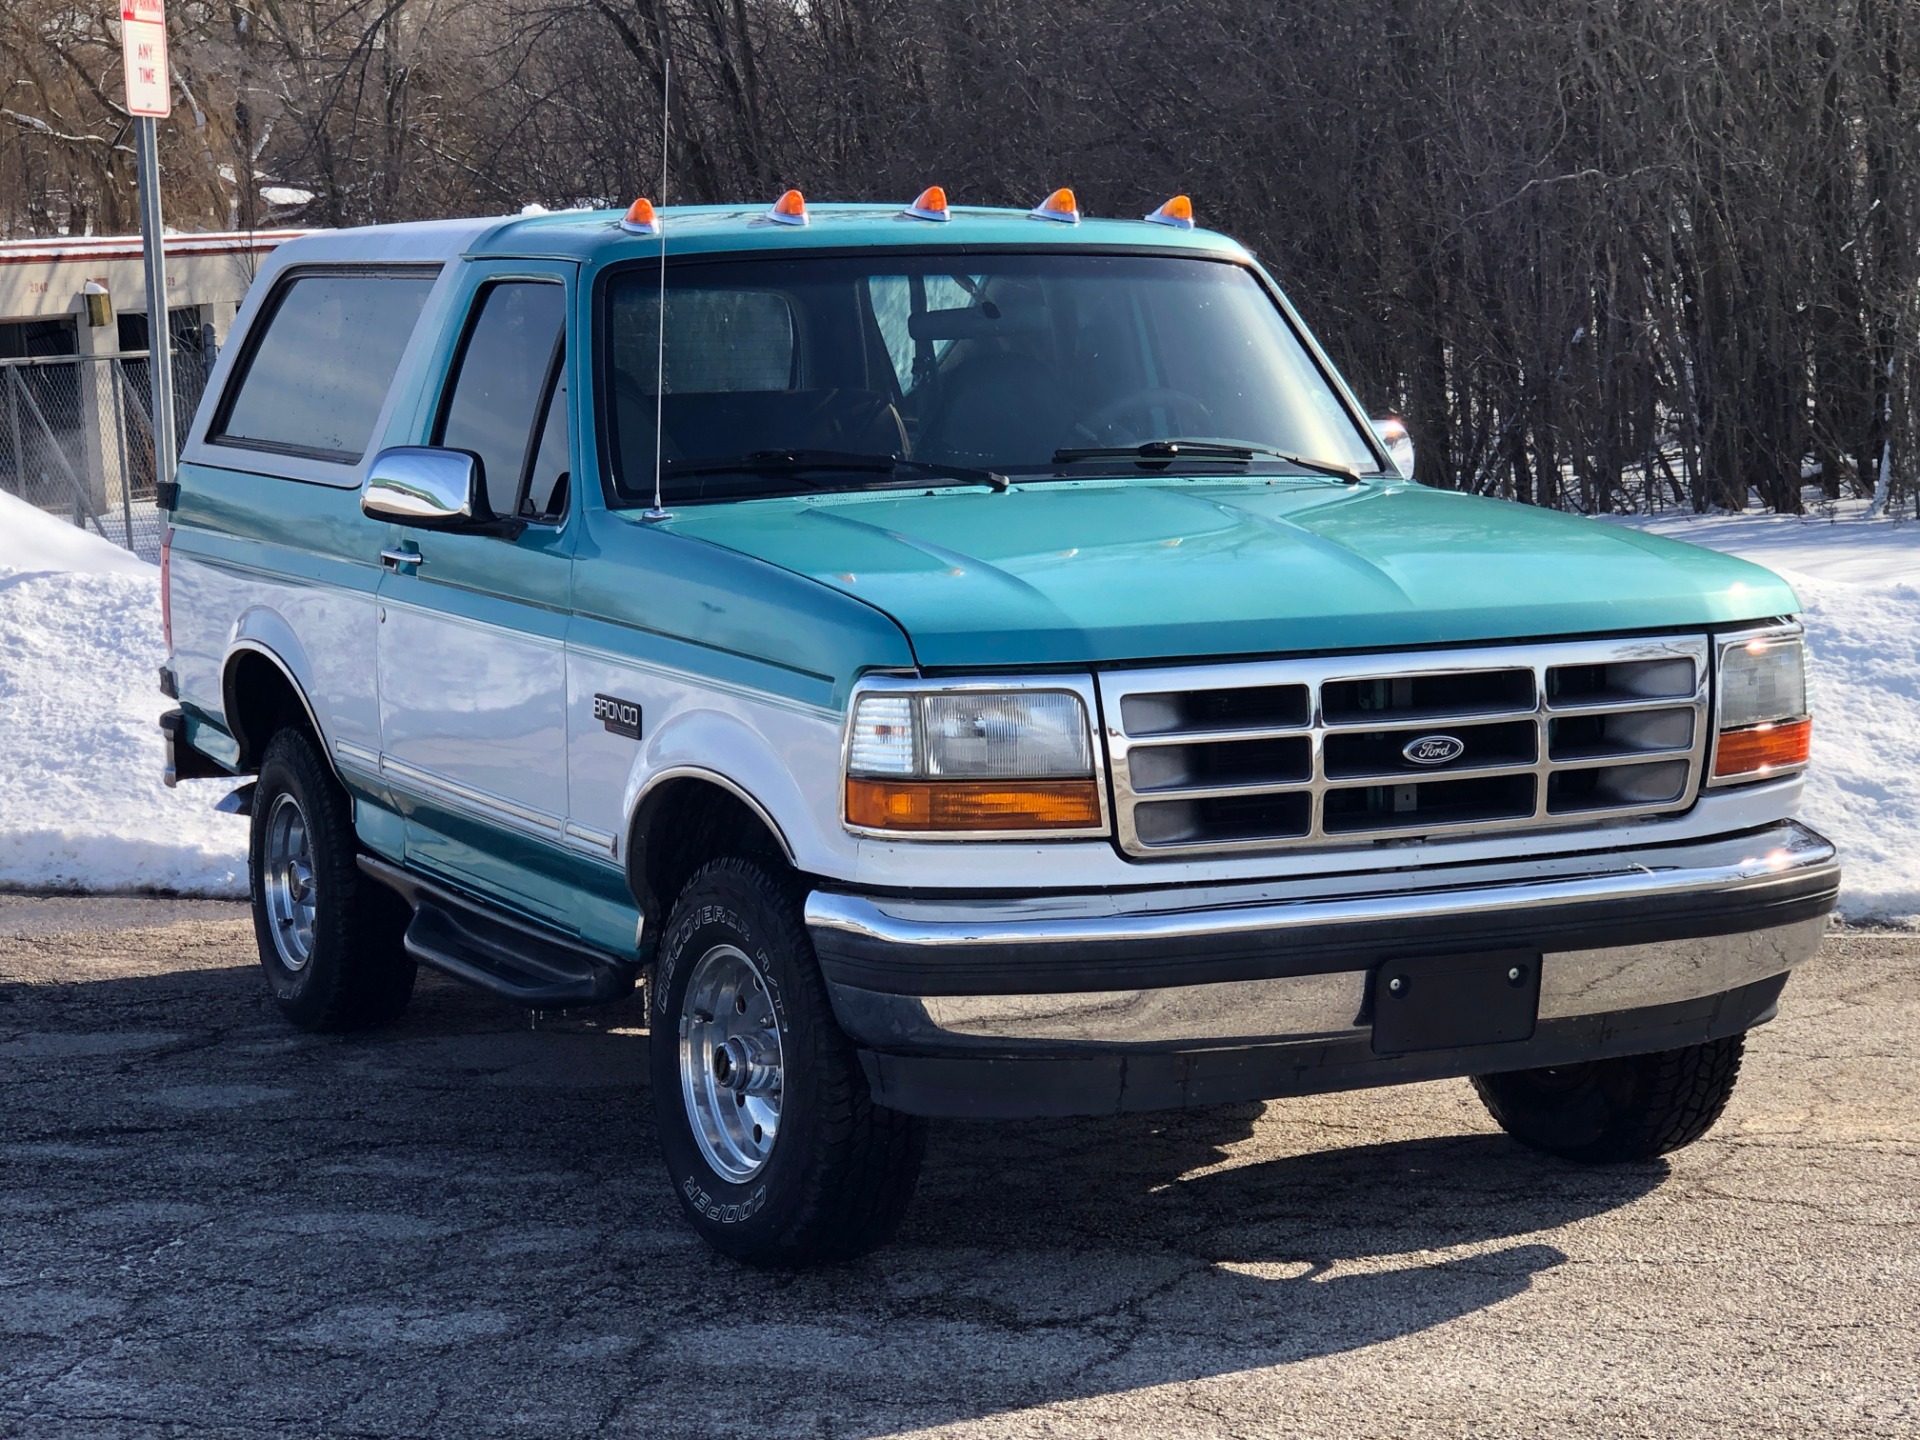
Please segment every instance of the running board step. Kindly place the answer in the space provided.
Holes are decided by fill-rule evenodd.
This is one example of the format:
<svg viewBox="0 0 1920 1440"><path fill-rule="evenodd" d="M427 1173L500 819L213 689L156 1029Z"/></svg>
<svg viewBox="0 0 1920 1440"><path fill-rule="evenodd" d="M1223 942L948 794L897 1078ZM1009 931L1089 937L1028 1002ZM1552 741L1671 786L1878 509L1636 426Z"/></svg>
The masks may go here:
<svg viewBox="0 0 1920 1440"><path fill-rule="evenodd" d="M415 909L404 939L405 949L418 961L509 1000L538 1010L604 1003L624 997L634 989L638 965L627 964L544 927L506 915L403 868L363 854L358 861L361 871L395 891Z"/></svg>

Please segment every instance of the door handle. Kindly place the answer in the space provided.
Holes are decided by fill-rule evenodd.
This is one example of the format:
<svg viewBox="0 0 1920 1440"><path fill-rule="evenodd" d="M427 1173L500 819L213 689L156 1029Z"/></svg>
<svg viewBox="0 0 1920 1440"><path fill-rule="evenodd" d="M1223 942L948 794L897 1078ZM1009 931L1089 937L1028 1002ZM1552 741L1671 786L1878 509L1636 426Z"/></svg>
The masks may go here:
<svg viewBox="0 0 1920 1440"><path fill-rule="evenodd" d="M397 571L401 565L408 564L416 566L425 563L424 558L417 550L393 549L384 549L379 553L384 568Z"/></svg>

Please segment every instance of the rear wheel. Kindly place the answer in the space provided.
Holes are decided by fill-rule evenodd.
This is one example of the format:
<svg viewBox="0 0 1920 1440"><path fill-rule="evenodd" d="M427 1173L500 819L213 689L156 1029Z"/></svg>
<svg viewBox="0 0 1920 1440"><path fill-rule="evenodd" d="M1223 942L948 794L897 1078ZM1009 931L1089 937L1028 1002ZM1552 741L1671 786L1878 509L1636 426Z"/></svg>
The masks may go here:
<svg viewBox="0 0 1920 1440"><path fill-rule="evenodd" d="M1689 1144L1705 1135L1722 1115L1738 1077L1744 1048L1743 1034L1675 1050L1474 1078L1473 1085L1492 1116L1510 1135L1529 1146L1579 1161L1601 1163L1649 1160Z"/></svg>
<svg viewBox="0 0 1920 1440"><path fill-rule="evenodd" d="M848 1259L884 1243L896 1231L910 1200L924 1150L925 1122L874 1104L853 1048L837 1026L795 898L782 879L754 861L717 860L693 876L674 906L661 942L651 1027L652 1093L661 1146L677 1196L693 1225L717 1250L752 1264L794 1267Z"/></svg>
<svg viewBox="0 0 1920 1440"><path fill-rule="evenodd" d="M304 730L279 731L265 749L252 805L250 876L254 927L263 970L282 1012L300 1029L340 1032L385 1023L404 1011L415 981L415 964L401 943L411 912L399 896L359 872L350 801Z"/></svg>

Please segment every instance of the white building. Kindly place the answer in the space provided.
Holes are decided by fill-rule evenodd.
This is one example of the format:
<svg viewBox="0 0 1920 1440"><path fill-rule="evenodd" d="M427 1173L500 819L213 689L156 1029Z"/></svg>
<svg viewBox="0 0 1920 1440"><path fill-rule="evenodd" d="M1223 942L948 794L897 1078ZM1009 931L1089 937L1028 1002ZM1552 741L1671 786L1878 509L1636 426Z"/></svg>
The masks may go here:
<svg viewBox="0 0 1920 1440"><path fill-rule="evenodd" d="M150 306L146 292L140 236L0 240L0 359L55 355L98 354L146 350ZM281 230L246 233L183 234L166 237L168 312L174 335L197 347L204 325L211 325L213 338L221 340L263 257L281 243L305 231ZM90 324L85 292L90 281L106 289L113 319L104 325Z"/></svg>
<svg viewBox="0 0 1920 1440"><path fill-rule="evenodd" d="M150 306L139 236L0 240L0 488L145 550L158 544L159 520L150 512L156 474L147 409ZM173 340L175 391L182 434L200 396L211 362L266 253L302 231L167 236L167 318Z"/></svg>

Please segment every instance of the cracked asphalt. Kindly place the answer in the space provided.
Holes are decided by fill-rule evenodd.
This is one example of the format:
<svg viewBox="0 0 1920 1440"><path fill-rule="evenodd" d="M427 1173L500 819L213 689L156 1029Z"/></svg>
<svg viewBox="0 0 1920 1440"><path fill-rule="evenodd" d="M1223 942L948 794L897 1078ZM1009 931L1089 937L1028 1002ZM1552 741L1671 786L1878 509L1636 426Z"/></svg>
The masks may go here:
<svg viewBox="0 0 1920 1440"><path fill-rule="evenodd" d="M850 1269L794 1276L760 1275L713 1256L686 1230L657 1161L636 1007L529 1020L526 1014L427 975L400 1026L357 1038L307 1038L282 1025L258 978L243 910L222 903L0 898L0 1436L655 1436L1914 1436L1920 1428L1920 933L1837 932L1787 989L1780 1019L1754 1035L1737 1098L1713 1135L1662 1163L1589 1171L1524 1152L1497 1134L1464 1082L1107 1121L941 1126L902 1240Z"/></svg>

